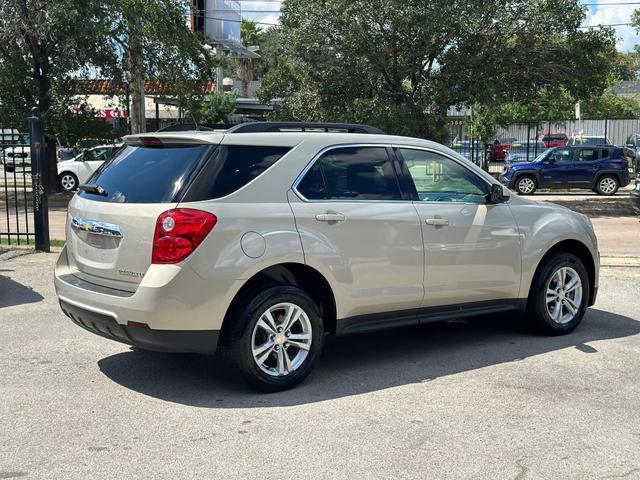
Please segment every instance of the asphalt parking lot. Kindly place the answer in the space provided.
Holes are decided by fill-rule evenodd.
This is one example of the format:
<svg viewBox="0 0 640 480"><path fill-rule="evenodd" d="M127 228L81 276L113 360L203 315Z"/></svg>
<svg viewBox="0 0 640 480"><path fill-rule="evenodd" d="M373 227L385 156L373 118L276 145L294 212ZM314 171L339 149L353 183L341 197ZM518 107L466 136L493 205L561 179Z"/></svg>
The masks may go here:
<svg viewBox="0 0 640 480"><path fill-rule="evenodd" d="M140 352L85 332L65 318L56 304L51 277L56 255L17 253L0 256L0 437L0 478L103 479L126 478L272 478L368 478L543 479L640 478L640 266L604 267L599 298L577 331L566 337L541 337L515 330L507 319L477 323L455 322L373 334L329 339L318 369L294 391L268 395L255 394L226 372L218 358Z"/></svg>

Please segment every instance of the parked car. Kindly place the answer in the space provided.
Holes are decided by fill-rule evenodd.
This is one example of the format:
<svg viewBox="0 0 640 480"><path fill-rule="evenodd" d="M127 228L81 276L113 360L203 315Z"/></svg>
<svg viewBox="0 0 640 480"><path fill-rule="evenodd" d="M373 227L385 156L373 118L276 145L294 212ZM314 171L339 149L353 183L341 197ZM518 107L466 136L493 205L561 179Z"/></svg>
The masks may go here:
<svg viewBox="0 0 640 480"><path fill-rule="evenodd" d="M531 139L528 141L519 141L512 143L511 148L506 153L505 163L519 163L525 161L531 161L538 157L542 153L548 149L541 140L535 139Z"/></svg>
<svg viewBox="0 0 640 480"><path fill-rule="evenodd" d="M567 145L571 146L590 145L613 145L606 136L592 135L578 134L578 135L571 137Z"/></svg>
<svg viewBox="0 0 640 480"><path fill-rule="evenodd" d="M640 173L640 133L636 133L629 136L625 143L626 147L633 151L633 154L635 166L635 171Z"/></svg>
<svg viewBox="0 0 640 480"><path fill-rule="evenodd" d="M219 347L227 352L231 367L255 387L266 392L290 388L305 378L320 357L325 334L340 335L501 312L522 316L542 333L556 335L573 331L597 296L599 261L596 237L588 217L550 203L540 203L510 194L492 176L446 147L427 140L385 135L376 128L358 125L282 123L244 124L224 132L171 132L127 136L124 149L104 165L68 204L67 241L55 268L55 285L61 310L76 324L100 336L151 350L211 353ZM297 125L327 132L289 131Z"/></svg>
<svg viewBox="0 0 640 480"><path fill-rule="evenodd" d="M29 145L17 145L15 146L5 147L0 153L0 158L6 172L14 172L18 167L30 168L31 164L30 147Z"/></svg>
<svg viewBox="0 0 640 480"><path fill-rule="evenodd" d="M618 147L581 146L579 147L556 147L548 150L531 162L524 162L508 165L498 179L505 185L523 195L533 194L538 188L579 188L590 189L602 195L614 195L619 187L628 185L630 181L628 166L628 160L624 157L623 149Z"/></svg>
<svg viewBox="0 0 640 480"><path fill-rule="evenodd" d="M57 163L58 177L61 188L65 191L71 191L77 189L79 185L86 182L91 176L103 163L111 158L121 147L121 145L103 145L97 147L91 148L69 160L62 161Z"/></svg>
<svg viewBox="0 0 640 480"><path fill-rule="evenodd" d="M551 148L559 146L564 146L568 144L569 138L565 132L546 132L548 133L543 133L538 136L538 139L543 142L546 148Z"/></svg>
<svg viewBox="0 0 640 480"><path fill-rule="evenodd" d="M0 163L3 165L6 172L13 172L16 168L21 167L29 168L31 164L31 158L30 141L29 134L24 134L20 133L15 129L2 129L0 132Z"/></svg>

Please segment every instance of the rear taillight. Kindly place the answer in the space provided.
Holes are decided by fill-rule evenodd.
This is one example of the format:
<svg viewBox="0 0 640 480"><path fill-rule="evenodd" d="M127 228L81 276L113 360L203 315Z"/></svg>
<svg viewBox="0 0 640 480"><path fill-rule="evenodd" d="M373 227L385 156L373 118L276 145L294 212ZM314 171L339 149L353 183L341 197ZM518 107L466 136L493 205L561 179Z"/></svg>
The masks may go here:
<svg viewBox="0 0 640 480"><path fill-rule="evenodd" d="M162 213L157 219L154 236L152 259L152 264L171 264L179 262L188 257L200 244L216 224L218 218L210 213L193 209L173 209Z"/></svg>

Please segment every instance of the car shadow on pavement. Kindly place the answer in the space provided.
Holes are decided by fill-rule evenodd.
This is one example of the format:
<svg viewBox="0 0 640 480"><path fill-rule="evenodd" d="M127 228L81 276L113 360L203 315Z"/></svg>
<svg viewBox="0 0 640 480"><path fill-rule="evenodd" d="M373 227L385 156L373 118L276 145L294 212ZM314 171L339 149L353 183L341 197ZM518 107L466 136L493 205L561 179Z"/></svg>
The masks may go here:
<svg viewBox="0 0 640 480"><path fill-rule="evenodd" d="M596 309L590 309L582 325L569 336L547 337L517 331L509 319L474 322L458 322L440 323L375 333L340 337L328 337L323 355L315 370L305 382L293 390L266 395L253 392L234 376L219 358L185 354L166 354L132 350L103 358L97 363L103 374L120 385L143 394L167 401L192 406L214 408L263 408L300 405L365 393L408 384L427 382L442 377L498 364L523 360L530 357L566 348L574 348L584 353L597 353L597 347L585 344L595 341L628 337L640 333L640 321Z"/></svg>
<svg viewBox="0 0 640 480"><path fill-rule="evenodd" d="M39 302L43 300L43 296L33 290L33 289L15 281L7 276L0 275L0 308L19 305Z"/></svg>

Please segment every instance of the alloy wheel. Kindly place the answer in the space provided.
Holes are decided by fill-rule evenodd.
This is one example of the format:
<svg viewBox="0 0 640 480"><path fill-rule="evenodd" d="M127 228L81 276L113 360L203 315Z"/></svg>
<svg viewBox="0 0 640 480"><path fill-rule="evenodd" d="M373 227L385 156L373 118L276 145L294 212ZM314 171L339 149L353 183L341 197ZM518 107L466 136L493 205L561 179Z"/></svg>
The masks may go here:
<svg viewBox="0 0 640 480"><path fill-rule="evenodd" d="M251 345L254 362L262 371L271 376L278 377L288 375L297 370L303 364L309 353L312 341L312 332L311 323L305 311L299 306L292 303L280 303L270 307L261 315L252 332Z"/></svg>
<svg viewBox="0 0 640 480"><path fill-rule="evenodd" d="M528 177L524 177L518 181L518 190L522 193L527 194L532 193L535 189L535 183L532 179Z"/></svg>
<svg viewBox="0 0 640 480"><path fill-rule="evenodd" d="M582 303L583 289L581 279L577 271L570 267L560 267L550 277L546 284L546 304L547 312L554 322L563 325L569 323L575 318L579 311Z"/></svg>
<svg viewBox="0 0 640 480"><path fill-rule="evenodd" d="M66 174L61 177L60 182L64 190L68 191L73 190L76 186L76 181L74 176L69 174Z"/></svg>
<svg viewBox="0 0 640 480"><path fill-rule="evenodd" d="M610 194L616 191L617 186L616 182L613 178L609 177L604 177L606 178L601 179L599 183L599 187L602 192L606 194Z"/></svg>

